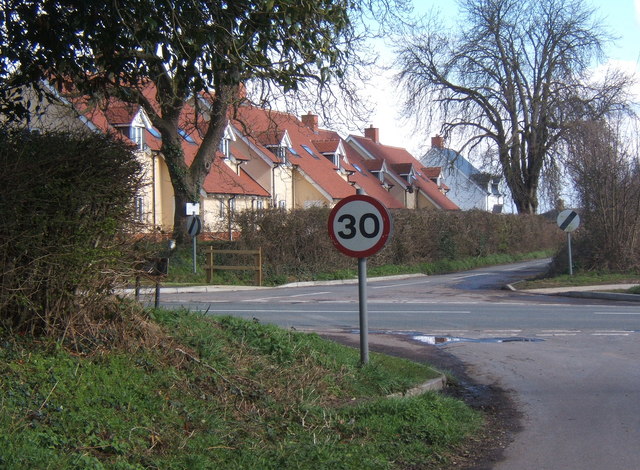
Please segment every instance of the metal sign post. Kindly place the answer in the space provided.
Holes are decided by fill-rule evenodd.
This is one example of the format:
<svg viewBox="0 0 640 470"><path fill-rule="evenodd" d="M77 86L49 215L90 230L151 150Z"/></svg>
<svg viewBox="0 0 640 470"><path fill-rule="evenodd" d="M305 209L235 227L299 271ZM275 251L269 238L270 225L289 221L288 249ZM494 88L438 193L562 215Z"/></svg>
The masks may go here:
<svg viewBox="0 0 640 470"><path fill-rule="evenodd" d="M367 299L367 258L358 258L358 273L359 295L359 314L360 336L360 355L362 364L366 364L369 362L368 339L368 322Z"/></svg>
<svg viewBox="0 0 640 470"><path fill-rule="evenodd" d="M569 275L573 276L572 255L571 236L571 232L575 230L579 226L580 218L576 211L570 210L564 210L558 215L557 220L557 224L561 230L567 232L568 242L568 253L569 271Z"/></svg>
<svg viewBox="0 0 640 470"><path fill-rule="evenodd" d="M368 346L367 278L367 257L379 251L387 242L391 232L391 219L387 210L380 202L373 198L359 193L341 200L331 211L328 222L328 229L331 240L338 250L349 256L358 258L359 304L360 339L361 363L366 365L369 361Z"/></svg>
<svg viewBox="0 0 640 470"><path fill-rule="evenodd" d="M188 233L192 238L192 246L193 254L192 252L193 262L193 273L196 273L197 269L196 262L196 250L197 252L196 244L196 240L197 236L201 231L202 227L202 223L198 215L190 215L187 219L187 229Z"/></svg>

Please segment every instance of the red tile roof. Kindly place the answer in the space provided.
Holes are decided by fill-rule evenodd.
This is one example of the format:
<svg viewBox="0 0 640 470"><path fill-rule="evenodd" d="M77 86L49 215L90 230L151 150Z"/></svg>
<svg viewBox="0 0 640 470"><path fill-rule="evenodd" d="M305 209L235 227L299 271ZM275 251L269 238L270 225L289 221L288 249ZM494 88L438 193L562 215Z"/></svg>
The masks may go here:
<svg viewBox="0 0 640 470"><path fill-rule="evenodd" d="M442 167L422 167L421 170L425 175L426 176L430 178L438 178L442 173Z"/></svg>
<svg viewBox="0 0 640 470"><path fill-rule="evenodd" d="M241 170L239 175L234 172L223 160L222 155L217 155L212 164L211 169L203 184L203 188L208 194L229 195L242 195L249 196L270 197L269 193L263 188L245 172Z"/></svg>
<svg viewBox="0 0 640 470"><path fill-rule="evenodd" d="M388 163L388 170L398 174L397 171L404 170L412 165L416 176L414 184L422 191L424 195L438 207L445 210L459 210L459 207L441 193L437 185L422 172L423 165L410 154L407 150L402 148L384 145L365 137L351 135L347 138L347 142L355 148L364 153L370 158L379 161L384 161ZM406 188L410 185L402 178L402 183Z"/></svg>
<svg viewBox="0 0 640 470"><path fill-rule="evenodd" d="M269 193L246 173L241 170L238 176L223 160L221 154L217 153L210 170L203 183L203 188L208 194L250 195L264 197L270 197ZM111 132L131 142L128 137L119 132L115 131L113 126L129 126L141 108L137 105L131 105L111 98L104 109L87 106L87 100L76 100L74 104L77 110L93 124L103 132ZM184 134L181 142L186 164L191 165L202 142L201 136L206 130L206 122L202 119L195 119L195 109L188 103L184 105L180 127ZM146 130L145 135L145 144L152 150L157 151L161 149L162 140ZM155 90L151 87L146 87L143 91L146 98L154 104ZM232 153L237 160L249 160L246 156L234 149ZM192 142L187 141L186 135L190 138Z"/></svg>
<svg viewBox="0 0 640 470"><path fill-rule="evenodd" d="M266 110L251 106L243 106L237 110L238 127L252 139L266 147L273 142L272 138L274 134L282 133L286 130L297 155L289 156L291 163L297 167L328 195L335 200L341 199L355 193L355 189L339 175L332 163L312 142L317 139L317 134L307 127L296 117L290 114L270 110Z"/></svg>

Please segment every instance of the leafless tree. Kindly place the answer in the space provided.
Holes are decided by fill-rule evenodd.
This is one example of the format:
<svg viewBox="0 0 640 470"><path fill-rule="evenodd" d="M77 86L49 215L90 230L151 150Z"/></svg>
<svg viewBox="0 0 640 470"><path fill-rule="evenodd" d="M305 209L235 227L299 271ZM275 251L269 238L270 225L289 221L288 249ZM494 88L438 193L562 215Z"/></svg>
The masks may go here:
<svg viewBox="0 0 640 470"><path fill-rule="evenodd" d="M622 270L639 267L640 263L638 252L640 241L640 175L639 170L640 146L637 123L635 129L624 126L622 121L588 121L575 126L567 139L568 143L569 157L567 167L574 181L583 219L580 240L582 264L587 268ZM629 120L625 118L624 123L628 124Z"/></svg>
<svg viewBox="0 0 640 470"><path fill-rule="evenodd" d="M462 0L461 7L465 17L457 33L449 32L433 18L424 24L420 32L404 39L398 49L399 80L406 94L405 111L423 123L443 119L442 132L446 137L457 134L465 143L463 148L473 149L481 142L487 142L492 146L517 210L521 213L535 213L538 207L538 190L546 164L558 154L562 140L573 124L587 116L595 120L626 103L625 89L631 79L620 72L611 72L598 84L587 75L595 59L601 59L604 44L612 40L595 16L595 11L576 0Z"/></svg>

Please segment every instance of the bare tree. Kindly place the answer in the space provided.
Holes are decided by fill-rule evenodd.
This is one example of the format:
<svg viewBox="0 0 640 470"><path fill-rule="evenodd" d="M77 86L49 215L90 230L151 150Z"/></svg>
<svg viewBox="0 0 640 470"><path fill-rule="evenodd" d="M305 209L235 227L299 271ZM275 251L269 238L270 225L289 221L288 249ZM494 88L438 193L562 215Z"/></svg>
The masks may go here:
<svg viewBox="0 0 640 470"><path fill-rule="evenodd" d="M618 72L609 73L600 84L588 79L589 68L594 65L594 59L601 58L603 46L612 39L604 30L592 11L582 1L548 0L463 0L461 5L465 18L457 34L449 33L434 20L425 24L421 33L405 38L398 49L399 79L406 96L405 112L418 118L419 122L443 119L442 131L446 137L458 132L470 150L485 140L492 146L519 213L535 213L538 206L538 190L547 160L554 158L566 133L576 121L588 116L595 120L625 102L625 90L630 78Z"/></svg>
<svg viewBox="0 0 640 470"><path fill-rule="evenodd" d="M581 209L583 220L580 239L580 261L587 268L621 270L636 268L640 265L640 258L638 251L640 240L640 141L637 136L637 121L634 129L623 128L621 121L588 121L575 126L568 137L569 157L567 167L574 181Z"/></svg>

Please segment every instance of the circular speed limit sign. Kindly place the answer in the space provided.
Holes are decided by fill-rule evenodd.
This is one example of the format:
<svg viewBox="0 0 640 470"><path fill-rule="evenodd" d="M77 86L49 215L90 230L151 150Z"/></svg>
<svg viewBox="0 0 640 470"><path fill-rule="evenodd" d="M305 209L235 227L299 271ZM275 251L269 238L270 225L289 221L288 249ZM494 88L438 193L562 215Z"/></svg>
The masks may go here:
<svg viewBox="0 0 640 470"><path fill-rule="evenodd" d="M391 220L387 209L378 201L370 196L362 195L354 195L341 200L331 211L328 222L328 229L330 237L336 248L346 255L359 258L365 258L378 252L387 242L391 229Z"/></svg>

